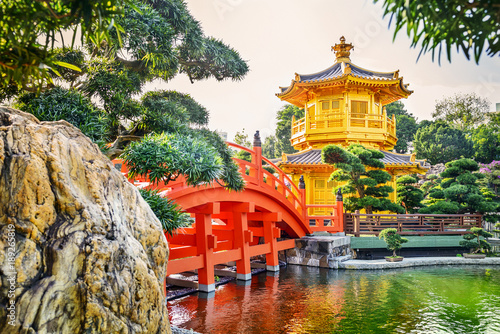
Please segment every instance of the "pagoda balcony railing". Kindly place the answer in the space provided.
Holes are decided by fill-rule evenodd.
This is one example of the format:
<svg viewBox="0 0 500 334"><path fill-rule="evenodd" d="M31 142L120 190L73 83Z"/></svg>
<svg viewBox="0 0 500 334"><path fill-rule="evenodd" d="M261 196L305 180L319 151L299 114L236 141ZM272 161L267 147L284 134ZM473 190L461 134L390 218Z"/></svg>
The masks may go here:
<svg viewBox="0 0 500 334"><path fill-rule="evenodd" d="M302 134L308 130L316 130L328 130L328 132L336 131L355 130L359 130L360 128L369 129L378 129L391 135L396 136L395 118L389 118L385 115L359 113L349 113L350 117L346 117L346 113L338 112L304 117L298 120L293 119L292 124L292 137L296 135Z"/></svg>
<svg viewBox="0 0 500 334"><path fill-rule="evenodd" d="M292 125L292 136L296 134L301 133L305 131L305 125L306 125L305 121L305 117L295 121L293 118Z"/></svg>

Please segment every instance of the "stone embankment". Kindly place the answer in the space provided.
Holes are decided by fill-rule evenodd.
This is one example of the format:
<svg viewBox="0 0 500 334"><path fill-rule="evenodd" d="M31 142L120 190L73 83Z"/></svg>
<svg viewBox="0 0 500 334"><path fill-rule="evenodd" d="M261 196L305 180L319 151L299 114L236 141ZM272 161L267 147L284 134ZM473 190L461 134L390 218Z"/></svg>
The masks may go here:
<svg viewBox="0 0 500 334"><path fill-rule="evenodd" d="M349 260L339 264L339 269L365 270L388 269L422 266L445 265L500 265L500 258L471 259L460 257L421 257L417 258L404 258L404 260L400 262L388 262L384 259L378 260Z"/></svg>

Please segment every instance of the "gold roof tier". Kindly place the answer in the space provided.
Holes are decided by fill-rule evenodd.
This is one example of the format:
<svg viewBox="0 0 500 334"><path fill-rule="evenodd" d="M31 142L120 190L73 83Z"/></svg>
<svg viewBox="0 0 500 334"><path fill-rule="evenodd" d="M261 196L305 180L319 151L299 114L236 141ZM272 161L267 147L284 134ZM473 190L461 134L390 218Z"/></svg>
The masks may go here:
<svg viewBox="0 0 500 334"><path fill-rule="evenodd" d="M310 148L300 152L291 154L283 154L281 159L271 159L274 163L286 172L290 173L307 170L317 170L320 168L335 169L332 165L326 164L321 161L321 150ZM404 175L413 173L418 174L425 174L431 166L424 160L415 158L415 154L402 154L381 150L379 151L385 155L381 160L385 166L385 170L390 171L392 175Z"/></svg>

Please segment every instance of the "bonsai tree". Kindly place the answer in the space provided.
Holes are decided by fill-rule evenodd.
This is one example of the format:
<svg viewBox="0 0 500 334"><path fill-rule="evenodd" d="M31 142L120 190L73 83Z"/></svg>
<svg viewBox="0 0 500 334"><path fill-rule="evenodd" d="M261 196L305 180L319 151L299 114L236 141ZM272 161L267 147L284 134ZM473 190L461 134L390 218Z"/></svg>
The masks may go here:
<svg viewBox="0 0 500 334"><path fill-rule="evenodd" d="M464 158L445 163L446 169L440 175L441 181L432 188L428 190L429 193L424 203L429 205L419 210L419 213L430 214L460 214L481 212L479 213L493 212L497 206L494 202L483 195L478 181L485 177L480 173L476 173L479 169L478 163L471 159Z"/></svg>
<svg viewBox="0 0 500 334"><path fill-rule="evenodd" d="M421 202L424 198L424 192L413 185L418 182L416 178L409 175L405 175L397 179L397 203L403 206L407 212L413 213L422 206Z"/></svg>
<svg viewBox="0 0 500 334"><path fill-rule="evenodd" d="M491 250L491 245L485 240L481 240L480 237L486 238L494 236L489 232L483 230L483 228L474 227L470 229L471 234L465 234L463 237L465 240L458 242L462 247L470 249L470 253L473 254L481 252L483 253L487 251Z"/></svg>
<svg viewBox="0 0 500 334"><path fill-rule="evenodd" d="M399 257L396 255L396 251L402 248L402 244L408 242L408 239L400 236L395 228L388 228L383 230L382 230L379 235L379 239L383 238L387 245L387 249L393 251L393 253L392 257Z"/></svg>
<svg viewBox="0 0 500 334"><path fill-rule="evenodd" d="M322 162L333 165L336 169L331 175L329 181L334 181L340 184L344 182L346 184L337 186L334 191L341 189L343 194L352 195L344 197L344 208L348 211L352 212L359 209L364 209L367 214L371 214L374 211L389 211L401 213L405 212L403 207L390 201L389 195L395 189L385 184L391 180L391 176L388 172L384 170L385 166L381 159L385 156L380 151L372 149L368 149L359 144L353 144L345 149L336 145L328 145L322 149Z"/></svg>

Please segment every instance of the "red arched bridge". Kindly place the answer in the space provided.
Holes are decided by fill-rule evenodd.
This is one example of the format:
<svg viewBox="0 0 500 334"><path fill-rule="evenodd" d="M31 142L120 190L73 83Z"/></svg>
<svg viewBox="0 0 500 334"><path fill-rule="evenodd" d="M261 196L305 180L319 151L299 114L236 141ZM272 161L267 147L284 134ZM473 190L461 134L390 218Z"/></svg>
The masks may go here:
<svg viewBox="0 0 500 334"><path fill-rule="evenodd" d="M147 178L140 177L130 181L138 186L159 189L162 195L174 200L186 212L194 216L195 222L191 227L177 230L172 237L166 234L170 249L169 261L167 268L167 280L170 275L197 270L198 280L195 286L201 291L209 292L215 290L215 275L222 275L215 266L232 262L236 262L236 272L231 274L241 280L251 280L251 258L260 255L265 257L265 268L269 271L279 271L278 251L295 247L295 239L316 231L337 232L344 231L342 198L334 205L306 205L305 200L305 190L303 184L297 187L284 172L262 155L261 146L255 146L251 149L228 142L229 147L248 152L251 156L251 162L234 158L245 181L245 188L242 192L229 191L216 183L210 185L195 187L188 186L182 177L165 185L154 185L149 183ZM309 216L308 208L327 207L333 214L328 216ZM127 173L126 166L122 163L122 172ZM171 278L171 282L175 283L175 279Z"/></svg>

